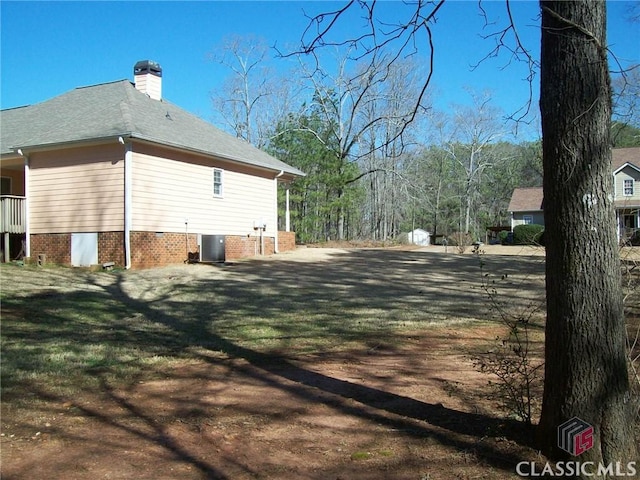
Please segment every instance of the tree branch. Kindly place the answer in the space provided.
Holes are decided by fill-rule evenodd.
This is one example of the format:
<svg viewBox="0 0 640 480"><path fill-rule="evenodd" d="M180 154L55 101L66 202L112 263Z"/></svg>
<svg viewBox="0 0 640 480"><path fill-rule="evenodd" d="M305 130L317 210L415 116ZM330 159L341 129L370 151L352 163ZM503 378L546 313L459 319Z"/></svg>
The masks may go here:
<svg viewBox="0 0 640 480"><path fill-rule="evenodd" d="M513 17L510 0L505 0L505 4L508 20L508 25L501 30L480 37L486 40L492 38L496 38L497 46L475 64L471 68L476 69L483 63L490 58L497 58L503 50L510 52L510 59L501 69L505 69L510 65L513 60L520 62L527 62L529 73L525 79L528 83L528 98L523 106L507 117L515 122L517 127L519 123L524 121L531 111L533 103L533 83L539 63L532 56L528 50L523 44ZM482 15L485 20L485 28L490 24L487 14L482 5L482 0L478 0L478 5ZM515 46L510 46L506 39L510 32L513 36Z"/></svg>

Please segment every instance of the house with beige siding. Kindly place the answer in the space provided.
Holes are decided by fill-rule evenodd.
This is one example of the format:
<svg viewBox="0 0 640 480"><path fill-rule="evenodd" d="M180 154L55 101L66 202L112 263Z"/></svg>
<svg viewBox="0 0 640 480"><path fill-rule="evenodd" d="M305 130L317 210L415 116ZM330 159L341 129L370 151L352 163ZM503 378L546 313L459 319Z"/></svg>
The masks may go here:
<svg viewBox="0 0 640 480"><path fill-rule="evenodd" d="M627 241L636 231L640 230L640 147L614 149L612 153L612 172L614 179L614 192L612 192L615 206L618 237L620 241ZM535 187L531 188L515 188L508 209L511 216L511 229L517 225L530 223L544 225L543 202L543 194L542 187Z"/></svg>
<svg viewBox="0 0 640 480"><path fill-rule="evenodd" d="M129 268L141 268L188 261L220 261L295 249L295 233L291 231L288 205L278 205L278 185L286 185L305 173L230 135L162 98L162 70L156 62L142 61L134 66L134 82L125 80L79 88L39 104L1 111L0 163L2 182L2 210L0 215L4 258L13 258L17 252L36 261L73 265L112 264ZM278 218L279 206L286 214Z"/></svg>

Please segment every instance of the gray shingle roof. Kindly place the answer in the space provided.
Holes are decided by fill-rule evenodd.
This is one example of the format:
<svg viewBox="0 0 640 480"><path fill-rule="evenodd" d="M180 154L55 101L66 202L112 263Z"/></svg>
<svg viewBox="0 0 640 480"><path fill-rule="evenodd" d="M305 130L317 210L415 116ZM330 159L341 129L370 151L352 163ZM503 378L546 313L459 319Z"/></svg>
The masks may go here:
<svg viewBox="0 0 640 480"><path fill-rule="evenodd" d="M543 191L542 187L529 187L527 188L518 188L514 189L507 211L514 212L543 211ZM627 163L636 167L640 167L640 147L631 147L627 148L612 149L612 171L615 172ZM625 206L617 201L616 201L616 206Z"/></svg>
<svg viewBox="0 0 640 480"><path fill-rule="evenodd" d="M633 165L636 167L640 167L640 147L630 147L626 148L617 148L612 151L612 168L615 173L619 168L628 163Z"/></svg>
<svg viewBox="0 0 640 480"><path fill-rule="evenodd" d="M164 100L154 100L136 89L130 81L123 80L92 86L78 88L47 101L31 106L4 110L0 112L0 154L12 153L17 148L41 147L119 137L130 137L217 157L293 175L305 175L301 171L260 150L248 143L222 131L209 123Z"/></svg>
<svg viewBox="0 0 640 480"><path fill-rule="evenodd" d="M512 195L511 200L508 207L508 211L512 212L533 211L543 211L543 191L542 187L529 187L527 188L515 188Z"/></svg>

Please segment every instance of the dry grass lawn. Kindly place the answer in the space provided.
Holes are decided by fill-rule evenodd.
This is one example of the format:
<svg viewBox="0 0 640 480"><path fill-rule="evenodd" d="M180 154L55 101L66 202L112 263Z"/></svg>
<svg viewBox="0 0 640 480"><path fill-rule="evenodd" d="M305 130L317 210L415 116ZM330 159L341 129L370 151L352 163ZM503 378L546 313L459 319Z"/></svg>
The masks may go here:
<svg viewBox="0 0 640 480"><path fill-rule="evenodd" d="M505 335L500 315L527 315L542 305L544 260L539 251L492 250L481 256L427 249L305 248L290 253L222 265L187 265L140 271L91 272L55 267L2 265L2 478L11 479L342 479L512 479L518 462L541 460L530 443L531 432L502 409L487 382L491 379L474 368L473 358L496 348L496 338ZM531 340L532 356L541 357L543 313L536 311ZM488 299L486 287L495 293L495 303Z"/></svg>

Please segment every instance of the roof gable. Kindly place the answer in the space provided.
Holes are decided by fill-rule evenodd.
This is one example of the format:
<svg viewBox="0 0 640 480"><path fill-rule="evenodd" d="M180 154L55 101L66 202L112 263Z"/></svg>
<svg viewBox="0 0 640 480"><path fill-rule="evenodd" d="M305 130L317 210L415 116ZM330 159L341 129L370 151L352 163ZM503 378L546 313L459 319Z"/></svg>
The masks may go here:
<svg viewBox="0 0 640 480"><path fill-rule="evenodd" d="M615 174L626 164L632 165L636 169L640 170L640 147L631 147L629 148L620 148L612 150L612 169Z"/></svg>
<svg viewBox="0 0 640 480"><path fill-rule="evenodd" d="M518 188L514 189L511 200L508 207L508 211L515 212L542 211L543 209L543 191L542 187L531 187L529 188Z"/></svg>
<svg viewBox="0 0 640 480"><path fill-rule="evenodd" d="M622 171L626 168L630 168L635 171L640 172L640 167L632 163L628 162L622 164L619 168L615 169L613 173L615 175Z"/></svg>
<svg viewBox="0 0 640 480"><path fill-rule="evenodd" d="M0 154L12 153L16 148L45 148L57 145L121 137L138 139L219 158L298 176L304 173L266 153L246 142L220 130L211 124L164 100L154 100L138 90L127 79L93 86L78 88L40 104L2 111L2 134L0 138Z"/></svg>

